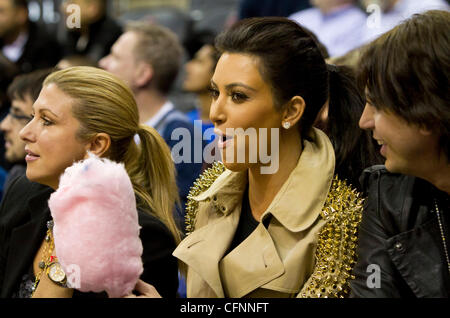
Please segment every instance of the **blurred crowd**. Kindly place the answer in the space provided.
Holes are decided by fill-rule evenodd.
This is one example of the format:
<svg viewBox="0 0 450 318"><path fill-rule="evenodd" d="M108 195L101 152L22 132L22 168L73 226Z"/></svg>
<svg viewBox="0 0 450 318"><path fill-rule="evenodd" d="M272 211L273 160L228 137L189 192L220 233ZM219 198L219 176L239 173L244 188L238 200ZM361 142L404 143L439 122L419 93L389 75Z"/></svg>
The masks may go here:
<svg viewBox="0 0 450 318"><path fill-rule="evenodd" d="M10 110L12 99L7 93L8 87L16 76L51 67L63 68L79 65L97 66L100 60L109 55L99 67L107 68L110 61L119 54L124 54L130 47L122 41L117 42L116 52L111 49L125 29L128 22L139 20L149 24L158 24L169 28L177 35L180 46L180 62L173 56L173 63L180 63L172 69L174 79L168 82L166 92L174 108L186 114L190 121L197 119L203 120L203 131L211 126L208 118L210 98L207 88L218 57L213 47L215 35L239 20L251 17L276 16L288 17L310 30L322 46L324 55L331 63L347 65L352 67L356 65L359 51L366 44L413 14L432 9L448 9L448 2L444 0L430 0L426 1L412 0L289 0L281 1L263 0L219 1L214 4L203 1L193 1L184 7L175 5L151 5L141 4L128 10L120 1L114 4L121 8L120 16L115 16L113 2L98 0L77 0L57 1L50 7L62 16L58 24L49 24L42 20L34 22L29 17L29 1L1 0L0 5L0 45L2 49L0 56L0 120L4 119ZM8 171L22 160L9 153L2 142L0 149L0 183L4 183ZM8 143L11 128L5 122L2 126L2 134ZM78 17L70 5L78 5L80 9Z"/></svg>

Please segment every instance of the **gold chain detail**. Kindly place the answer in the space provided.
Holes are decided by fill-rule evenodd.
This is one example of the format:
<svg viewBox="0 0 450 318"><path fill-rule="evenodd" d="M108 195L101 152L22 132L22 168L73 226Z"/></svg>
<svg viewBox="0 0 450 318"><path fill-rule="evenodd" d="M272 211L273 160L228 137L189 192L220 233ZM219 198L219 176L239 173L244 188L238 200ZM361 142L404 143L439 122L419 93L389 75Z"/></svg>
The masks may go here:
<svg viewBox="0 0 450 318"><path fill-rule="evenodd" d="M355 278L351 273L353 267L356 262L357 232L359 224L361 220L364 199L360 198L360 193L348 186L345 181L340 180L335 175L321 215L327 222L320 231L315 255L316 259L316 263L312 274L302 289L299 296L303 298L317 297L321 298L336 297L342 298L348 296L350 290L349 285L349 281Z"/></svg>
<svg viewBox="0 0 450 318"><path fill-rule="evenodd" d="M39 266L40 270L37 274L35 280L34 284L32 288L32 293L31 298L34 294L40 281L42 275L45 271L50 263L51 255L53 252L54 247L54 243L52 229L48 229L47 232L45 240L46 242L44 246L44 250L42 254L42 258L40 264L42 263L43 267Z"/></svg>
<svg viewBox="0 0 450 318"><path fill-rule="evenodd" d="M192 198L207 190L214 182L225 170L225 166L220 162L214 162L211 168L205 170L196 180L191 188L187 197L185 220L186 228L186 234L188 235L194 231L195 225L196 216L198 208L198 202Z"/></svg>

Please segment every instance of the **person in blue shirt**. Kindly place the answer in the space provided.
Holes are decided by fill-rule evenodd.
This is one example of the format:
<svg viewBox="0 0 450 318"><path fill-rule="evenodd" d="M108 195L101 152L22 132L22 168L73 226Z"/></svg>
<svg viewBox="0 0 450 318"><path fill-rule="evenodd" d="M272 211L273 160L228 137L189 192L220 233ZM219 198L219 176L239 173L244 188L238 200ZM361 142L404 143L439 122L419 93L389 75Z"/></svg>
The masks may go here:
<svg viewBox="0 0 450 318"><path fill-rule="evenodd" d="M316 0L313 7L294 13L288 17L298 23L303 27L307 28L316 35L318 39L327 49L331 57L344 55L353 49L357 48L364 44L362 33L367 21L367 16L365 12L358 7L357 1L353 0L338 0L332 1Z"/></svg>

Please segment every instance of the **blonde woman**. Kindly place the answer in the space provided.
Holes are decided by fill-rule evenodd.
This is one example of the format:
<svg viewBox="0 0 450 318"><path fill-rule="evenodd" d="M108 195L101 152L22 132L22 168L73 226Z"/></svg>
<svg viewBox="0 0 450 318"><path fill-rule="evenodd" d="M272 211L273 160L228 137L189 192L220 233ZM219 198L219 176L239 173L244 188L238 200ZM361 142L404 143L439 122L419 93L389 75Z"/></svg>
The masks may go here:
<svg viewBox="0 0 450 318"><path fill-rule="evenodd" d="M79 292L54 284L39 266L49 242L45 242L46 224L50 217L47 201L51 193L57 189L60 175L76 161L87 158L87 152L124 164L135 190L141 229L140 234L144 249L142 257L144 267L143 280L159 286L159 290L168 297L175 297L178 284L176 259L170 255L180 239L172 215L177 196L173 164L168 147L154 129L140 125L137 107L131 91L123 82L107 72L92 67L75 67L50 74L45 81L39 97L33 105L33 118L19 133L26 144L27 158L26 176L15 180L7 193L0 210L0 238L1 242L0 275L0 297L68 297L87 296ZM135 144L134 137L137 133L141 141L139 145Z"/></svg>

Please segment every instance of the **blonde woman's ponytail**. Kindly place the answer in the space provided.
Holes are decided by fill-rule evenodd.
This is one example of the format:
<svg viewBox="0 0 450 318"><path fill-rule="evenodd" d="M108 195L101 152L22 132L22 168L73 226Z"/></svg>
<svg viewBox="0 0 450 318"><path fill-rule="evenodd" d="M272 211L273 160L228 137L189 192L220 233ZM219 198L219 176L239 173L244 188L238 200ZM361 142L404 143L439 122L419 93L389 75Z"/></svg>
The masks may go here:
<svg viewBox="0 0 450 318"><path fill-rule="evenodd" d="M130 148L136 147L137 153L126 156L131 162L124 164L130 168L128 172L132 181L135 186L135 192L153 211L160 220L164 222L173 235L177 244L181 241L181 236L173 217L173 214L176 204L179 204L178 190L175 176L176 172L169 148L164 140L155 129L145 125L139 125L137 133L140 139L139 147L134 143L130 144Z"/></svg>

